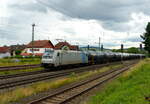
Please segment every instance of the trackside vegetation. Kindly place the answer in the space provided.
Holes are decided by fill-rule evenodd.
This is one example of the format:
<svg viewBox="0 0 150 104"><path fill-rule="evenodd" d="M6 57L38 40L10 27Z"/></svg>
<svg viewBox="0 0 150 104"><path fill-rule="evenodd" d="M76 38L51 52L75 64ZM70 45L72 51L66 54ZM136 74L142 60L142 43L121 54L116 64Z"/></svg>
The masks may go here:
<svg viewBox="0 0 150 104"><path fill-rule="evenodd" d="M85 103L87 104L149 104L149 101L146 100L145 97L150 97L150 59L143 59L145 60L141 61L128 71L126 72L121 76L107 85L104 89L98 92L93 96L88 99L90 100Z"/></svg>
<svg viewBox="0 0 150 104"><path fill-rule="evenodd" d="M74 82L77 81L83 80L88 77L96 74L101 73L108 70L116 68L120 68L123 67L123 64L119 64L117 65L110 65L106 67L100 68L100 70L98 70L90 71L78 74L74 73L71 74L67 77L55 80L56 81L47 81L35 83L29 86L28 86L21 88L17 88L17 89L1 94L0 92L0 104L9 104L9 103L18 101L23 98L26 97L42 92L49 90L55 89L60 87Z"/></svg>
<svg viewBox="0 0 150 104"><path fill-rule="evenodd" d="M0 59L0 66L10 66L21 65L25 65L36 64L40 64L40 60L42 59L38 58L3 58L5 59Z"/></svg>

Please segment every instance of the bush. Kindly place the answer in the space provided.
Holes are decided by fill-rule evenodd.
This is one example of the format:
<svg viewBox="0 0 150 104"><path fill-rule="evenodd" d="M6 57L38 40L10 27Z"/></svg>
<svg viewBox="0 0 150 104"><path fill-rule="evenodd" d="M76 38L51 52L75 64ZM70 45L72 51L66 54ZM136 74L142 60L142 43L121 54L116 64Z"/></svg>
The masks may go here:
<svg viewBox="0 0 150 104"><path fill-rule="evenodd" d="M21 50L16 50L15 53L16 55L20 55L21 54Z"/></svg>

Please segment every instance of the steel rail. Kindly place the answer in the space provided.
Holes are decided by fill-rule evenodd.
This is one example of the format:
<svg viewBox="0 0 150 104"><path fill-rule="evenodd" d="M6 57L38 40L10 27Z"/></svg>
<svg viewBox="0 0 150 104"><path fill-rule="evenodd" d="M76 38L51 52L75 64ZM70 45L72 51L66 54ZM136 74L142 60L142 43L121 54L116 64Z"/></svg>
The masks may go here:
<svg viewBox="0 0 150 104"><path fill-rule="evenodd" d="M127 70L132 66L134 66L132 65L134 64L130 65L124 68L113 70L105 72L104 73L97 76L86 81L84 81L73 86L60 90L54 93L49 95L50 96L43 97L37 100L32 101L27 104L47 104L45 103L49 104L47 103L54 104L65 104L73 99L78 96L83 94L84 93L85 93L94 88L95 88L95 87L100 85L117 76ZM93 84L93 81L96 81L97 81L98 82L95 84ZM104 80L102 79L103 77L104 79ZM96 80L101 80L99 81Z"/></svg>
<svg viewBox="0 0 150 104"><path fill-rule="evenodd" d="M76 68L71 70L67 69L69 70L64 70L57 72L58 71L54 72L40 73L35 75L31 75L15 78L17 79L12 78L9 80L10 79L6 79L0 80L0 90L4 89L8 89L9 88L18 86L28 84L35 82L41 81L54 78L65 76L70 75L72 73L79 73L91 70L95 70L97 69L93 69L89 68L91 69L88 68L91 67L92 66L86 66L88 67L84 67ZM96 66L100 68L101 67L109 65L107 64L100 64L102 65L98 65Z"/></svg>
<svg viewBox="0 0 150 104"><path fill-rule="evenodd" d="M24 65L10 66L6 66L0 67L0 72L5 71L18 70L27 69L32 68L36 68L41 66L41 64L34 64L32 65Z"/></svg>
<svg viewBox="0 0 150 104"><path fill-rule="evenodd" d="M4 75L0 75L0 80L4 80L5 78L5 80L9 78L13 78L25 76L37 74L44 73L48 73L46 71L42 70L38 71L26 72L14 74Z"/></svg>

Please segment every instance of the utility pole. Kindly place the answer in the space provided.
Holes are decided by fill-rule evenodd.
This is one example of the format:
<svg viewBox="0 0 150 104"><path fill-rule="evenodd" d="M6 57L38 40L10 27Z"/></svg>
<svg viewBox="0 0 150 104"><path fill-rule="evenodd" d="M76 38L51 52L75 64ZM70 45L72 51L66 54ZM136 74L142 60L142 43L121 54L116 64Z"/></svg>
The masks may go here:
<svg viewBox="0 0 150 104"><path fill-rule="evenodd" d="M34 54L34 30L35 24L33 22L32 27L32 57Z"/></svg>
<svg viewBox="0 0 150 104"><path fill-rule="evenodd" d="M143 48L141 43L140 46L140 50L142 53Z"/></svg>
<svg viewBox="0 0 150 104"><path fill-rule="evenodd" d="M121 51L123 54L124 47L122 43L121 46Z"/></svg>
<svg viewBox="0 0 150 104"><path fill-rule="evenodd" d="M140 44L140 51L142 54L143 49L142 44ZM142 59L141 55L140 54L140 59Z"/></svg>
<svg viewBox="0 0 150 104"><path fill-rule="evenodd" d="M100 42L101 38L99 36L99 52L100 50Z"/></svg>
<svg viewBox="0 0 150 104"><path fill-rule="evenodd" d="M87 47L87 50L91 49L90 48L89 44Z"/></svg>
<svg viewBox="0 0 150 104"><path fill-rule="evenodd" d="M123 62L123 54L124 46L125 45L121 44L121 50L122 54L121 57L121 62Z"/></svg>
<svg viewBox="0 0 150 104"><path fill-rule="evenodd" d="M101 51L103 51L103 43L101 46Z"/></svg>

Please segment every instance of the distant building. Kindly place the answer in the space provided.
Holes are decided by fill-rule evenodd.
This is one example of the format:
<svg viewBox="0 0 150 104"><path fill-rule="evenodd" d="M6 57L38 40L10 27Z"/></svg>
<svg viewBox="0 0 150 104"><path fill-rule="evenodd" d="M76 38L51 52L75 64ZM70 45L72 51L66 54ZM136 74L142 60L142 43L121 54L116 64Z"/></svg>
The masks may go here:
<svg viewBox="0 0 150 104"><path fill-rule="evenodd" d="M10 49L9 47L0 47L0 58L9 57L11 56Z"/></svg>
<svg viewBox="0 0 150 104"><path fill-rule="evenodd" d="M33 52L35 56L42 56L45 51L47 50L54 49L54 45L52 44L50 40L36 40L38 41L34 41L33 44ZM32 42L30 42L26 47L21 54L23 56L28 56L32 55Z"/></svg>
<svg viewBox="0 0 150 104"><path fill-rule="evenodd" d="M23 44L23 45L16 44L18 45L11 45L10 48L11 56L15 56L16 55L16 51L23 51L26 47L27 46Z"/></svg>
<svg viewBox="0 0 150 104"><path fill-rule="evenodd" d="M65 41L66 42L60 42L55 45L55 49L58 50L79 50L79 47L75 45L72 45Z"/></svg>

